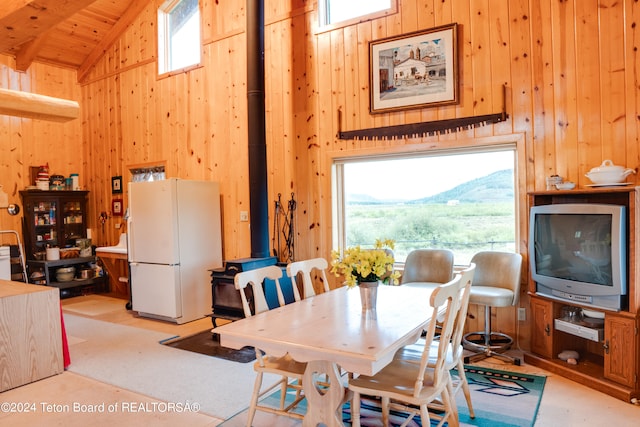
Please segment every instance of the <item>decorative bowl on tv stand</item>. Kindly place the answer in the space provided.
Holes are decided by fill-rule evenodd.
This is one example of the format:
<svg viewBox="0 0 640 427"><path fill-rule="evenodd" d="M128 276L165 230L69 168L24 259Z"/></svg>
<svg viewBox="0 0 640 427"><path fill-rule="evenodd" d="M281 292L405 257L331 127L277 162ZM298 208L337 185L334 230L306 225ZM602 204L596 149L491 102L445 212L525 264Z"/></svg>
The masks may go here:
<svg viewBox="0 0 640 427"><path fill-rule="evenodd" d="M598 185L617 184L625 181L626 177L632 173L636 173L634 169L626 168L622 166L614 165L611 160L605 160L600 166L592 168L585 176L590 179L593 183Z"/></svg>

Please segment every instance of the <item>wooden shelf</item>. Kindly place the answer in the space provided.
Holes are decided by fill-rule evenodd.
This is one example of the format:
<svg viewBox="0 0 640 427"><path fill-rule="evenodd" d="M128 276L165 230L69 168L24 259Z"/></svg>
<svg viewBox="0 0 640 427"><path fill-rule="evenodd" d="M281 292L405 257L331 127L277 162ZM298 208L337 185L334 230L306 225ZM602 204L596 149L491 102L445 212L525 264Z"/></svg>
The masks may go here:
<svg viewBox="0 0 640 427"><path fill-rule="evenodd" d="M524 352L524 359L525 363L542 368L548 371L562 376L571 380L619 399L629 402L640 397L638 393L628 388L609 380L604 377L604 370L601 361L595 361L588 358L580 361L578 365L570 365L566 362L559 359L550 359L528 352Z"/></svg>

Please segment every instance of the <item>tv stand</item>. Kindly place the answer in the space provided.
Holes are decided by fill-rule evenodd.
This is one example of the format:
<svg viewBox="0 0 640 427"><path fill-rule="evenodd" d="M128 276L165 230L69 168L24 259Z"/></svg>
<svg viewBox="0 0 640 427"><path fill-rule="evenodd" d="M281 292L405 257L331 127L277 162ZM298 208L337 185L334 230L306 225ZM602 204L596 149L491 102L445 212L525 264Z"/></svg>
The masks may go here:
<svg viewBox="0 0 640 427"><path fill-rule="evenodd" d="M528 291L530 300L531 328L530 351L524 354L525 362L542 368L627 402L637 403L640 398L640 383L637 376L640 371L639 326L640 291L637 286L640 278L639 239L636 234L640 223L640 187L616 187L581 190L535 192L529 194L529 206L562 203L596 203L617 204L627 207L628 289L628 307L620 311L603 310L575 301L566 301L536 293L536 283L529 276ZM580 307L604 314L604 324L596 326L567 322L562 315L564 307ZM575 350L580 356L576 366L558 358L563 350Z"/></svg>

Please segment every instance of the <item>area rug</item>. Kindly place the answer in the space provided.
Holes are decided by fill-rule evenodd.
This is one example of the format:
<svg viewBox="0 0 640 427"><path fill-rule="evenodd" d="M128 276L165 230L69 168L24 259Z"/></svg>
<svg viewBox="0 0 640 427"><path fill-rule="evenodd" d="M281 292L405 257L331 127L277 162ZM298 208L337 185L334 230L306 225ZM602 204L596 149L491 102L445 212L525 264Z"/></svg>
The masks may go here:
<svg viewBox="0 0 640 427"><path fill-rule="evenodd" d="M462 392L458 393L456 399L461 426L503 427L512 426L532 427L534 424L547 377L483 368L467 364L465 369L471 392L475 418L471 419ZM361 426L379 426L381 417L380 408L376 400L363 398L361 408ZM219 425L222 427L239 427L246 425L246 410ZM257 412L254 425L261 425L274 422L273 415ZM400 425L406 418L406 414L396 411L392 411L390 420L393 426ZM347 402L343 408L343 420L346 426L351 426L351 415L350 406ZM265 404L277 406L279 402L279 392L276 392L264 399ZM290 427L301 425L299 421L290 421L283 417L277 420L278 425ZM422 427L420 417L415 417L409 425L411 427ZM299 408L300 413L305 413L304 401ZM437 425L437 421L431 420L431 425ZM451 375L458 375L454 369Z"/></svg>
<svg viewBox="0 0 640 427"><path fill-rule="evenodd" d="M119 300L103 298L99 300L93 300L85 301L69 304L64 304L63 308L65 311L88 316L96 316L117 311L122 311L126 303L124 300Z"/></svg>
<svg viewBox="0 0 640 427"><path fill-rule="evenodd" d="M165 333L111 323L65 313L64 318L70 344L71 362L68 371L163 401L177 403L198 403L201 412L222 419L227 419L247 407L253 389L255 374L251 363L243 364L164 346L158 342L171 337Z"/></svg>
<svg viewBox="0 0 640 427"><path fill-rule="evenodd" d="M161 343L170 347L224 359L241 363L247 363L256 360L255 349L252 347L247 347L237 350L221 346L218 334L213 334L209 329L198 333L184 337L178 337L162 341Z"/></svg>

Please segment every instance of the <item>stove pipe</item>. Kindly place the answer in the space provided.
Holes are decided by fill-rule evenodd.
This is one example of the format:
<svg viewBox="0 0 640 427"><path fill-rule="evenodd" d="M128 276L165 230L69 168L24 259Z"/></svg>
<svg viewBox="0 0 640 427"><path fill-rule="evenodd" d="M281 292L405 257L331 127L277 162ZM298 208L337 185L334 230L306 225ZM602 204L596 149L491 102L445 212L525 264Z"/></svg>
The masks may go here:
<svg viewBox="0 0 640 427"><path fill-rule="evenodd" d="M248 135L249 178L250 182L251 258L261 258L270 256L269 249L268 202L266 163L265 95L264 54L264 0L247 0L247 28L246 32L247 44L247 79Z"/></svg>

